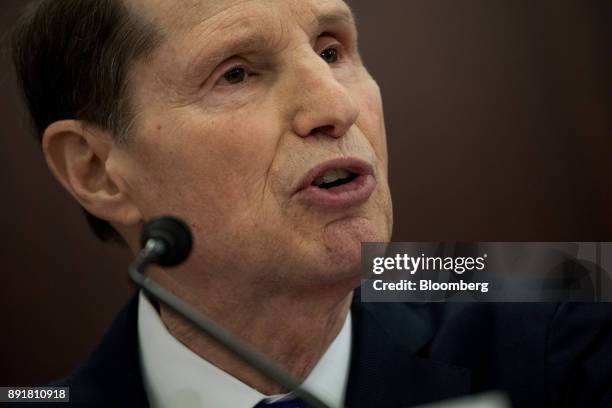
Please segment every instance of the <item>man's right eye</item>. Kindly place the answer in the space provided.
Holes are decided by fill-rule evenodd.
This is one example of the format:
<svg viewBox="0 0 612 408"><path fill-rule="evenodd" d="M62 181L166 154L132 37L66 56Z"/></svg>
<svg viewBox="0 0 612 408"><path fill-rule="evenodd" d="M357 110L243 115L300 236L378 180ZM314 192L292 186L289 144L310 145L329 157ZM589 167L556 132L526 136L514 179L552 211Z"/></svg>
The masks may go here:
<svg viewBox="0 0 612 408"><path fill-rule="evenodd" d="M248 76L248 75L245 69L241 67L235 67L224 73L223 78L227 83L232 85L240 83L244 81Z"/></svg>

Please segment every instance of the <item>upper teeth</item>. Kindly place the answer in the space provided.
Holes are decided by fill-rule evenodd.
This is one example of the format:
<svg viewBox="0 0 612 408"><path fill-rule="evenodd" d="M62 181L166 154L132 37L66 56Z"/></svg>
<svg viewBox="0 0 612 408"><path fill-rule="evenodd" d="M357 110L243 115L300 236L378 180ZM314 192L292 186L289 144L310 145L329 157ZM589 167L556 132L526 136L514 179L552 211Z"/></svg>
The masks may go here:
<svg viewBox="0 0 612 408"><path fill-rule="evenodd" d="M327 171L321 176L316 179L315 182L316 185L320 185L324 183L331 183L337 180L346 178L350 177L350 173L346 170L342 169L333 169Z"/></svg>

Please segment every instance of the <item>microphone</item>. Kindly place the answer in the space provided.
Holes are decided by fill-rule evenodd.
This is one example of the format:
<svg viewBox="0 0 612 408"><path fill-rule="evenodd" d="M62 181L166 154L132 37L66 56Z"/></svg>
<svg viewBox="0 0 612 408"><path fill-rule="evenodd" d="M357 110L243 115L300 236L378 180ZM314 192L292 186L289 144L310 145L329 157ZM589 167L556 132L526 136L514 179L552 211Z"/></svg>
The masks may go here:
<svg viewBox="0 0 612 408"><path fill-rule="evenodd" d="M199 313L185 302L150 279L145 273L147 267L154 264L166 267L172 267L180 264L188 258L192 248L192 236L189 228L185 222L175 217L165 216L148 221L144 226L141 237L141 251L129 267L128 272L133 282L150 296L164 304L189 321L207 335L245 362L267 377L288 390L292 390L296 397L300 398L314 408L328 408L330 407L313 394L301 387L300 383L282 368L264 356L250 345L233 335L206 316Z"/></svg>
<svg viewBox="0 0 612 408"><path fill-rule="evenodd" d="M141 245L144 249L149 245L154 245L158 248L150 253L154 257L151 261L161 266L169 267L177 265L183 262L190 254L192 247L192 237L189 227L181 220L177 218L169 216L154 219L145 224L141 236Z"/></svg>

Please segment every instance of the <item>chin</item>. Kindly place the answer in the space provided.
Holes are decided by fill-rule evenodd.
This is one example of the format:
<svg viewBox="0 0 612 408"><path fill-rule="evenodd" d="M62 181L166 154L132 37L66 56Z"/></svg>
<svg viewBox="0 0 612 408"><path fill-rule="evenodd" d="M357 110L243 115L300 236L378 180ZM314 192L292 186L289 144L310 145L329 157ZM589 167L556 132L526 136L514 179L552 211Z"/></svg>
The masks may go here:
<svg viewBox="0 0 612 408"><path fill-rule="evenodd" d="M361 242L387 242L389 238L388 226L386 222L382 220L374 220L362 217L351 217L336 221L326 226L324 232L322 242L325 262L321 262L328 267L327 273L339 279L345 279L356 278L358 284L361 274Z"/></svg>

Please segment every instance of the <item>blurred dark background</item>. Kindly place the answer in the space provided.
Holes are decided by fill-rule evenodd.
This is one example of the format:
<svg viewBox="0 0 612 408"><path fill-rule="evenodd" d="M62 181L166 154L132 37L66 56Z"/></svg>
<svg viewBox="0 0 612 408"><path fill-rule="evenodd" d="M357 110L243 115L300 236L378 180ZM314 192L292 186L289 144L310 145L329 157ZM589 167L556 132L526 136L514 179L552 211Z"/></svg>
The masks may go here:
<svg viewBox="0 0 612 408"><path fill-rule="evenodd" d="M361 51L372 74L379 81L385 102L395 214L394 240L589 241L612 241L612 74L612 2L559 0L418 0L350 1L357 14L361 35ZM125 273L130 254L114 246L98 243L88 229L77 205L52 177L29 131L9 59L6 33L26 1L2 0L0 11L1 52L0 59L0 143L1 179L0 221L3 233L0 243L0 385L37 385L66 373L94 347L133 290Z"/></svg>

